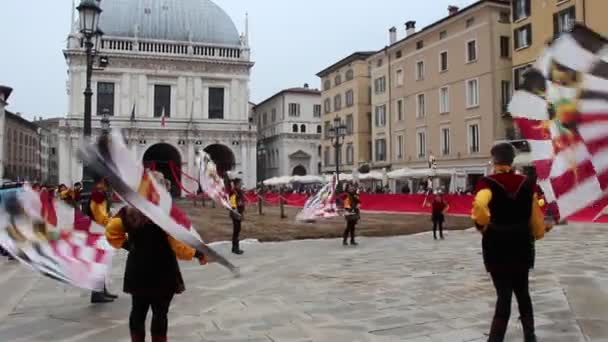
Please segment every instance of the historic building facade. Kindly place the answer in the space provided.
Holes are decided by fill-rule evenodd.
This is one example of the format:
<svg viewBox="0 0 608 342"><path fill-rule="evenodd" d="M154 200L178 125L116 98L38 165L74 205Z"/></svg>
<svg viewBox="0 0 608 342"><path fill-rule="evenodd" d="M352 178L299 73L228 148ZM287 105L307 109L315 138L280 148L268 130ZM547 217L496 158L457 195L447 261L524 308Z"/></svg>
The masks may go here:
<svg viewBox="0 0 608 342"><path fill-rule="evenodd" d="M511 38L510 7L508 2L496 0L482 0L462 9L451 5L443 19L417 31L414 20L407 22L403 39L397 41L397 29L391 28L389 32L389 45L369 58L372 88L371 94L373 161L373 168L428 168L429 157L434 157L438 167L455 169L468 184L461 182L460 187L472 186L478 178L487 172L491 148L496 140L504 139L507 132L506 108L511 96Z"/></svg>
<svg viewBox="0 0 608 342"><path fill-rule="evenodd" d="M256 177L256 133L249 116L249 86L251 62L247 28L240 36L235 25L226 13L210 0L189 0L165 2L149 2L122 0L105 0L100 3L103 10L100 20L100 27L104 34L99 54L110 63L102 69L96 68L92 75L93 104L92 119L93 137L102 132L102 122L108 122L112 129L120 129L125 133L132 156L164 173L167 178L173 180L180 175L180 171L193 175L196 149L205 149L219 165L220 169L242 172L245 187L255 186ZM65 53L68 70L69 109L67 118L59 123L59 176L61 182L71 184L82 179L82 165L76 156L83 130L86 57L74 22Z"/></svg>
<svg viewBox="0 0 608 342"><path fill-rule="evenodd" d="M4 154L3 157L4 173L3 177L8 180L15 181L22 181L37 182L41 180L40 148L39 129L37 125L25 119L21 115L5 111L4 116L4 138L2 142Z"/></svg>
<svg viewBox="0 0 608 342"><path fill-rule="evenodd" d="M261 181L268 178L280 176L319 174L320 170L321 136L321 92L316 89L310 89L308 84L301 88L291 88L283 90L258 104L254 108L254 121L257 125L258 131L258 180Z"/></svg>
<svg viewBox="0 0 608 342"><path fill-rule="evenodd" d="M351 54L321 71L316 75L321 78L323 111L322 118L323 134L322 138L323 172L329 173L334 172L336 163L340 163L340 169L349 172L372 162L372 148L370 136L371 131L370 82L370 70L367 59L375 52L362 51ZM330 134L330 129L336 119L338 119L347 126L346 135L343 142L338 148L337 158Z"/></svg>
<svg viewBox="0 0 608 342"><path fill-rule="evenodd" d="M7 165L5 161L6 151L4 142L6 138L6 119L5 108L8 104L8 100L12 92L12 88L6 86L0 85L0 183L3 183L5 173L5 169Z"/></svg>

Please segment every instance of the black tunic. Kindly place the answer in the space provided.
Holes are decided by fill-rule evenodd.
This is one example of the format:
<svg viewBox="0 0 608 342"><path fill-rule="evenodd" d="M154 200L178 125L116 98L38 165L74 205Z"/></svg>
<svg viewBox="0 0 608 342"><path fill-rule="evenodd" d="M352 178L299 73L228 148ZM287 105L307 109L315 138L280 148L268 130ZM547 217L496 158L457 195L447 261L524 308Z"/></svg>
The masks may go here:
<svg viewBox="0 0 608 342"><path fill-rule="evenodd" d="M492 193L492 198L488 206L491 214L491 221L483 235L482 244L485 268L490 272L528 269L533 268L535 255L533 235L529 224L532 211L533 187L530 181L523 178L520 185L515 192L510 192L499 182L495 179L486 176L485 180Z"/></svg>
<svg viewBox="0 0 608 342"><path fill-rule="evenodd" d="M182 293L185 289L183 280L175 253L169 243L167 234L159 227L153 223L148 223L140 227L129 227L123 218L123 224L128 235L128 246L129 252L125 269L124 286L124 292L136 295L165 295Z"/></svg>

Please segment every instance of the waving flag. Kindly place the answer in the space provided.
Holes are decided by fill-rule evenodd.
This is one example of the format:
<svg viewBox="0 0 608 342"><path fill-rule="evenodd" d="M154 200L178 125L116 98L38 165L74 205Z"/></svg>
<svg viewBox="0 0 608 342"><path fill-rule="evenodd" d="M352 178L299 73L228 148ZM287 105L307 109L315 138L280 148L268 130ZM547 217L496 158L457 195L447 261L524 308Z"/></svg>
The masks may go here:
<svg viewBox="0 0 608 342"><path fill-rule="evenodd" d="M176 239L198 250L238 275L239 270L224 257L205 244L192 225L185 212L176 206L166 187L158 182L150 171L145 169L141 163L132 158L119 131L115 131L111 136L103 135L96 144L82 144L80 152L82 160L91 166L97 173L105 175L113 189L124 201L137 209L167 233Z"/></svg>
<svg viewBox="0 0 608 342"><path fill-rule="evenodd" d="M531 150L531 154L541 188L544 192L547 202L554 202L562 217L567 217L605 196L608 185L608 45L603 37L583 26L576 26L571 33L564 34L551 43L531 70L526 73L523 88L514 94L509 110L524 137L528 140Z"/></svg>
<svg viewBox="0 0 608 342"><path fill-rule="evenodd" d="M223 179L219 176L216 165L208 154L202 150L199 150L197 154L196 163L199 175L199 182L203 191L213 200L220 205L231 211L233 211L232 207L230 203L229 196L225 189L225 185Z"/></svg>
<svg viewBox="0 0 608 342"><path fill-rule="evenodd" d="M44 275L53 279L85 289L103 291L105 278L111 264L113 250L105 239L105 228L91 221L89 217L60 201L55 201L53 195L45 191L38 193L27 187L21 192L17 193L3 201L3 206L0 210L0 245L21 262Z"/></svg>
<svg viewBox="0 0 608 342"><path fill-rule="evenodd" d="M303 209L296 215L296 220L301 222L312 221L318 219L324 219L339 216L336 204L336 176L334 175L329 183L324 186L315 196L309 198L306 202Z"/></svg>

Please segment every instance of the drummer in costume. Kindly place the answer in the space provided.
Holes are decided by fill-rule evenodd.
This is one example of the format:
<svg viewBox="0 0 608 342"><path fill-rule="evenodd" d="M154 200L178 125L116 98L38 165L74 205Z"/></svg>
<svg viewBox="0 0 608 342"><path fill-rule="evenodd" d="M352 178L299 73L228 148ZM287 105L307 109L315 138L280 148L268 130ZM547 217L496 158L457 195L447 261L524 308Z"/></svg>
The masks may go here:
<svg viewBox="0 0 608 342"><path fill-rule="evenodd" d="M93 221L102 226L106 226L110 219L109 208L109 202L107 196L105 179L102 177L96 176L94 180L94 186L91 192L90 199L85 208L85 213L89 215ZM104 283L104 290L101 292L92 292L91 297L91 303L106 303L111 302L118 297L117 296L108 292Z"/></svg>
<svg viewBox="0 0 608 342"><path fill-rule="evenodd" d="M493 174L483 178L479 181L471 215L478 229L483 234L482 245L484 264L492 279L497 295L496 307L488 342L500 342L504 340L511 312L512 295L515 294L518 304L525 342L536 342L533 308L529 290L529 272L534 266L535 253L534 248L534 241L542 238L550 227L546 227L540 207L535 185L525 176L516 174L512 168L515 152L514 147L506 142L494 146L491 151L495 169Z"/></svg>
<svg viewBox="0 0 608 342"><path fill-rule="evenodd" d="M233 211L230 212L230 216L232 220L233 226L232 247L232 251L234 254L241 255L244 253L240 248L240 238L241 226L245 209L245 196L241 186L241 179L234 179L230 197L230 201Z"/></svg>
<svg viewBox="0 0 608 342"><path fill-rule="evenodd" d="M430 204L432 211L433 235L435 240L437 240L437 230L439 230L440 239L444 240L443 229L443 225L445 221L445 214L449 209L449 203L445 199L441 190L438 190Z"/></svg>
<svg viewBox="0 0 608 342"><path fill-rule="evenodd" d="M359 245L355 240L355 228L360 218L360 198L357 189L357 187L353 184L348 183L346 189L346 196L344 202L344 208L346 212L345 218L346 220L346 228L343 235L343 245L347 247L347 239L350 234L350 244L354 246Z"/></svg>
<svg viewBox="0 0 608 342"><path fill-rule="evenodd" d="M132 306L129 321L129 325L132 342L144 342L146 337L145 323L148 310L152 309L151 333L153 342L167 342L168 319L167 315L174 295L183 293L185 289L184 283L177 260L189 260L198 259L200 264L204 266L207 262L203 254L173 238L136 209L131 207L123 207L109 222L106 228L106 236L110 244L116 248L123 248L129 251L125 269L124 284L124 292L132 295Z"/></svg>

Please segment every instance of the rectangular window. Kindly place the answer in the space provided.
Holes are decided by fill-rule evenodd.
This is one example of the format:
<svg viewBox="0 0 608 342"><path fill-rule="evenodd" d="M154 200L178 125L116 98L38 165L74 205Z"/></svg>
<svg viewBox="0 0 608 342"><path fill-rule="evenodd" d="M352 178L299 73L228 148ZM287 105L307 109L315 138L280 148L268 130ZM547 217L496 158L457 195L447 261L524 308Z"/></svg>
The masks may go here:
<svg viewBox="0 0 608 342"><path fill-rule="evenodd" d="M423 48L424 47L424 43L423 40L421 40L417 42L416 45L417 50L419 50Z"/></svg>
<svg viewBox="0 0 608 342"><path fill-rule="evenodd" d="M313 108L313 116L316 117L320 117L321 115L321 110L322 112L321 105L319 104L315 104ZM273 111L275 111L274 108Z"/></svg>
<svg viewBox="0 0 608 342"><path fill-rule="evenodd" d="M115 97L114 95L115 91L115 87L114 83L108 82L97 82L97 115L103 115L107 113L107 115L112 116L114 115L114 111Z"/></svg>
<svg viewBox="0 0 608 342"><path fill-rule="evenodd" d="M417 118L422 118L426 116L426 112L425 95L423 94L418 94L417 97Z"/></svg>
<svg viewBox="0 0 608 342"><path fill-rule="evenodd" d="M424 78L424 61L418 61L416 64L416 80L423 80Z"/></svg>
<svg viewBox="0 0 608 342"><path fill-rule="evenodd" d="M339 111L340 110L342 105L341 96L339 93L338 95L334 96L334 109L335 111Z"/></svg>
<svg viewBox="0 0 608 342"><path fill-rule="evenodd" d="M402 86L404 84L404 80L403 71L404 70L400 69L396 71L396 85L398 86Z"/></svg>
<svg viewBox="0 0 608 342"><path fill-rule="evenodd" d="M378 139L375 141L376 151L376 161L386 161L386 140L384 139Z"/></svg>
<svg viewBox="0 0 608 342"><path fill-rule="evenodd" d="M447 87L442 87L439 92L440 104L439 112L442 113L448 113L449 111L449 88Z"/></svg>
<svg viewBox="0 0 608 342"><path fill-rule="evenodd" d="M530 2L532 0L513 0L512 6L513 20L513 21L517 21L524 18L528 17L531 13Z"/></svg>
<svg viewBox="0 0 608 342"><path fill-rule="evenodd" d="M368 132L371 132L372 130L372 113L369 113L368 111L367 116L368 128Z"/></svg>
<svg viewBox="0 0 608 342"><path fill-rule="evenodd" d="M567 32L571 31L576 21L576 13L575 6L572 6L559 12L554 14L553 16L554 36L557 37L560 33Z"/></svg>
<svg viewBox="0 0 608 342"><path fill-rule="evenodd" d="M515 50L522 49L528 47L532 44L532 28L530 23L526 25L521 27L514 30L514 36Z"/></svg>
<svg viewBox="0 0 608 342"><path fill-rule="evenodd" d="M350 143L346 145L346 164L349 165L353 165L354 163L354 152L353 145L354 144Z"/></svg>
<svg viewBox="0 0 608 342"><path fill-rule="evenodd" d="M426 155L426 132L422 131L418 131L420 132L417 132L417 146L418 158L424 158Z"/></svg>
<svg viewBox="0 0 608 342"><path fill-rule="evenodd" d="M324 135L325 139L329 139L330 137L330 131L331 125L329 121L325 121L324 126Z"/></svg>
<svg viewBox="0 0 608 342"><path fill-rule="evenodd" d="M386 79L384 75L383 77L377 78L374 83L375 87L375 93L377 94L384 93L386 89Z"/></svg>
<svg viewBox="0 0 608 342"><path fill-rule="evenodd" d="M499 14L499 20L497 20L501 23L510 23L510 13L507 11L501 11Z"/></svg>
<svg viewBox="0 0 608 342"><path fill-rule="evenodd" d="M373 154L372 143L371 141L368 141L367 146L368 144L368 161L372 161L373 160L373 156L371 155Z"/></svg>
<svg viewBox="0 0 608 342"><path fill-rule="evenodd" d="M404 139L403 135L399 135L398 137L397 135L397 144L396 149L397 153L396 154L396 158L401 160L404 156Z"/></svg>
<svg viewBox="0 0 608 342"><path fill-rule="evenodd" d="M524 76L527 70L531 68L533 66L530 64L514 69L514 88L515 90L519 90L523 84L524 80Z"/></svg>
<svg viewBox="0 0 608 342"><path fill-rule="evenodd" d="M353 106L354 102L354 94L353 90L349 90L345 93L346 101L346 106L348 107Z"/></svg>
<svg viewBox="0 0 608 342"><path fill-rule="evenodd" d="M467 79L466 84L467 109L468 108L479 106L479 87L477 78L472 80L468 80Z"/></svg>
<svg viewBox="0 0 608 342"><path fill-rule="evenodd" d="M473 40L468 42L467 43L467 62L473 62L477 60L477 45L475 40Z"/></svg>
<svg viewBox="0 0 608 342"><path fill-rule="evenodd" d="M381 58L377 60L377 67L382 67L383 63L383 59Z"/></svg>
<svg viewBox="0 0 608 342"><path fill-rule="evenodd" d="M331 156L330 147L328 146L325 147L324 156L324 164L325 166L329 166L330 164L330 154Z"/></svg>
<svg viewBox="0 0 608 342"><path fill-rule="evenodd" d="M299 117L300 115L300 104L298 103L289 103L289 116L292 117Z"/></svg>
<svg viewBox="0 0 608 342"><path fill-rule="evenodd" d="M397 117L398 121L402 121L404 118L404 105L403 100L397 100L396 109L397 113Z"/></svg>
<svg viewBox="0 0 608 342"><path fill-rule="evenodd" d="M502 113L506 113L508 110L508 106L511 99L511 82L507 80L507 81L503 80L502 82L501 80L501 95Z"/></svg>
<svg viewBox="0 0 608 342"><path fill-rule="evenodd" d="M386 123L386 107L387 106L384 105L380 106L376 106L375 113L375 121L376 127L384 127Z"/></svg>
<svg viewBox="0 0 608 342"><path fill-rule="evenodd" d="M263 126L266 126L268 122L267 113L265 113L267 112L263 113L262 118Z"/></svg>
<svg viewBox="0 0 608 342"><path fill-rule="evenodd" d="M439 35L439 39L442 40L446 38L447 36L447 32L448 31L444 30L440 32Z"/></svg>
<svg viewBox="0 0 608 342"><path fill-rule="evenodd" d="M219 120L224 119L224 115L225 107L224 109L225 92L225 88L213 87L209 89L209 119L215 119Z"/></svg>
<svg viewBox="0 0 608 342"><path fill-rule="evenodd" d="M447 127L443 127L445 128L441 128L441 147L442 145L441 151L443 156L446 156L450 154L450 129Z"/></svg>
<svg viewBox="0 0 608 342"><path fill-rule="evenodd" d="M161 117L164 112L165 117L170 117L171 103L171 86L167 85L154 85L154 117Z"/></svg>
<svg viewBox="0 0 608 342"><path fill-rule="evenodd" d="M501 36L500 39L500 56L503 58L509 58L510 56L511 45L510 44L510 37L506 36Z"/></svg>
<svg viewBox="0 0 608 342"><path fill-rule="evenodd" d="M273 108L271 111L272 122L276 122L277 117L277 113L276 108Z"/></svg>
<svg viewBox="0 0 608 342"><path fill-rule="evenodd" d="M326 114L331 112L331 100L330 98L326 98L324 102L324 109Z"/></svg>
<svg viewBox="0 0 608 342"><path fill-rule="evenodd" d="M352 135L354 131L354 123L353 116L354 115L350 114L346 116L346 134L348 135Z"/></svg>
<svg viewBox="0 0 608 342"><path fill-rule="evenodd" d="M468 126L469 146L469 151L471 154L480 152L480 143L479 128L479 124L471 124Z"/></svg>
<svg viewBox="0 0 608 342"><path fill-rule="evenodd" d="M440 71L446 71L448 68L448 52L446 51L444 51L440 53Z"/></svg>
<svg viewBox="0 0 608 342"><path fill-rule="evenodd" d="M398 59L402 57L402 51L400 50L398 50L395 55L396 59Z"/></svg>
<svg viewBox="0 0 608 342"><path fill-rule="evenodd" d="M470 18L466 20L466 25L465 23L466 28L469 28L473 26L475 22L475 18Z"/></svg>

